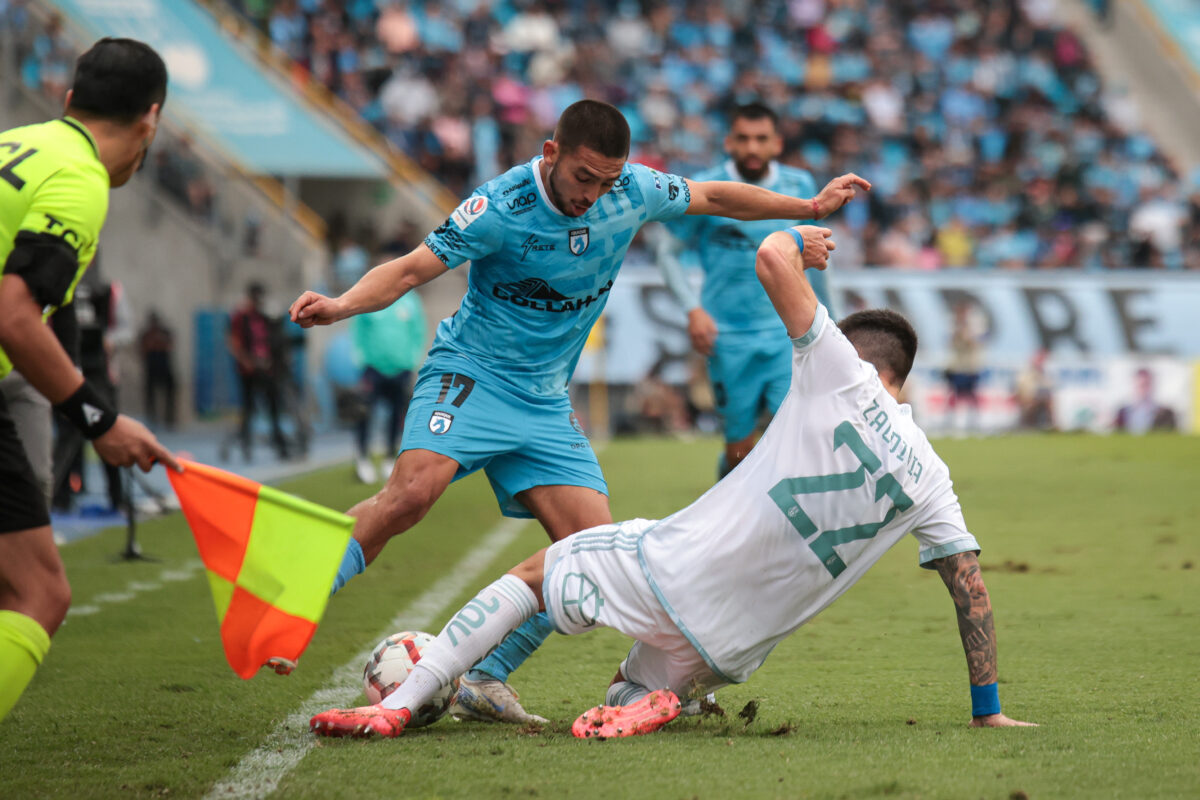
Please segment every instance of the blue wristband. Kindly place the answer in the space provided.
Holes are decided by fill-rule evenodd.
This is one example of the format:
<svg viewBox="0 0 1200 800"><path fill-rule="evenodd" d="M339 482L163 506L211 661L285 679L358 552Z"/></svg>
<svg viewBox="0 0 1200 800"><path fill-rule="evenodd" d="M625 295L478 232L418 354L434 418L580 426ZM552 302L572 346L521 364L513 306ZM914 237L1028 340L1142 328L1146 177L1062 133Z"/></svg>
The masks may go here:
<svg viewBox="0 0 1200 800"><path fill-rule="evenodd" d="M786 228L786 231L796 242L802 254L804 250L804 240L800 233L793 227Z"/></svg>
<svg viewBox="0 0 1200 800"><path fill-rule="evenodd" d="M978 717L1001 713L1001 707L998 694L998 683L993 683L982 686L971 685L972 715Z"/></svg>

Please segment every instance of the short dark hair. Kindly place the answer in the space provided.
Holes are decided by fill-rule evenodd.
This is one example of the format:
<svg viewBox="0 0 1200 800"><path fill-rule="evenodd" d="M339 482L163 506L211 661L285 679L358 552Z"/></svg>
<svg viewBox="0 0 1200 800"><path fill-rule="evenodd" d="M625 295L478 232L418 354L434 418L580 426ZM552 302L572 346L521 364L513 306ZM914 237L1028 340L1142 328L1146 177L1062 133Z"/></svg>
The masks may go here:
<svg viewBox="0 0 1200 800"><path fill-rule="evenodd" d="M165 99L168 79L166 67L161 57L147 44L133 39L105 37L97 42L77 59L69 113L126 124L134 122L143 115L156 103L161 105Z"/></svg>
<svg viewBox="0 0 1200 800"><path fill-rule="evenodd" d="M626 158L630 149L630 128L624 116L616 107L604 102L585 99L572 104L563 111L556 126L553 139L564 151L572 151L580 147L587 147L608 158Z"/></svg>
<svg viewBox="0 0 1200 800"><path fill-rule="evenodd" d="M851 314L839 323L839 328L856 349L862 359L872 364L879 372L890 371L899 385L903 385L912 367L918 344L917 334L906 318L897 312L887 309L870 309Z"/></svg>
<svg viewBox="0 0 1200 800"><path fill-rule="evenodd" d="M739 119L756 120L769 119L773 127L778 128L779 118L775 111L763 103L755 101L734 107L730 120L731 125Z"/></svg>

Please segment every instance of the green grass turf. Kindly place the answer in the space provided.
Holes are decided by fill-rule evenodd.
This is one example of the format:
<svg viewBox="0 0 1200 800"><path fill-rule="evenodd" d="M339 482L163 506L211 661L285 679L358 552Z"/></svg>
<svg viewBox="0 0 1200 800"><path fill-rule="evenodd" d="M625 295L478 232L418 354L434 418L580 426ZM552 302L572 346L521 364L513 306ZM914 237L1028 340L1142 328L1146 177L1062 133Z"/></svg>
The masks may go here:
<svg viewBox="0 0 1200 800"><path fill-rule="evenodd" d="M1036 730L970 730L966 671L951 601L936 574L916 568L916 543L904 540L838 602L781 646L749 683L719 693L726 716L677 720L655 736L603 742L573 740L568 727L578 712L597 702L629 643L612 631L553 639L513 678L527 707L553 720L543 732L446 720L391 741L321 741L281 783L276 797L346 797L931 798L1192 797L1200 795L1197 602L1200 598L1200 438L1047 436L940 442L972 529L985 549L981 558L996 612L1005 713L1043 724ZM179 515L142 525L142 548L163 563L115 563L124 532L114 530L62 549L77 606L98 605L99 613L68 618L34 683L0 728L0 797L201 797L356 652L374 643L395 614L447 572L499 517L485 480L477 476L452 487L420 526L391 544L378 562L333 601L297 672L285 679L267 673L242 682L225 665L208 586L200 571L118 603L110 595L196 561L195 548ZM693 500L710 483L718 442L616 441L602 455L617 518L661 516ZM347 507L364 494L346 467L301 478L282 487L335 508ZM482 585L545 543L541 530L531 524L474 585ZM472 587L438 615L439 624L474 592ZM737 715L751 700L759 704L753 722Z"/></svg>

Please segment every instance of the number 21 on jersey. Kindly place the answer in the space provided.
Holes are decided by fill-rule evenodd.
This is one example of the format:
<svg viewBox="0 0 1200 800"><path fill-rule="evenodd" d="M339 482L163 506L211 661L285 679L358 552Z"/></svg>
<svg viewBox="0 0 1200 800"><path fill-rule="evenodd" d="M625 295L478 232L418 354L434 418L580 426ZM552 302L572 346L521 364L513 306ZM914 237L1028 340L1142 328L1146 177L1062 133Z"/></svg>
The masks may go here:
<svg viewBox="0 0 1200 800"><path fill-rule="evenodd" d="M854 541L872 538L899 513L910 508L914 502L904 492L898 480L890 473L882 475L875 484L873 502L850 494L865 487L867 475L872 475L882 467L882 460L869 448L849 421L844 421L834 430L833 451L845 445L858 459L861 466L851 472L802 477L785 478L777 483L768 493L828 571L835 578L845 570L846 564L834 550L835 546ZM821 531L799 504L796 496L835 493L846 493L845 503L866 507L886 497L892 502L882 521L862 523L843 528Z"/></svg>

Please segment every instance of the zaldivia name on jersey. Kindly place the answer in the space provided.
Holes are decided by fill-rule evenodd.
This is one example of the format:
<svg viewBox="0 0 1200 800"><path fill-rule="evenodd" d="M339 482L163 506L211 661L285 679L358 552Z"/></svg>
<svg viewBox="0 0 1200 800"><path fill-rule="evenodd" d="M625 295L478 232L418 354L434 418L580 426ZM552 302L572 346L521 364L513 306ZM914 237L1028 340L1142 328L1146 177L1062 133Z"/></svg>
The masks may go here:
<svg viewBox="0 0 1200 800"><path fill-rule="evenodd" d="M923 472L923 466L916 454L903 439L898 431L894 430L891 425L886 411L880 409L879 401L875 400L869 408L864 409L863 417L867 422L869 427L879 433L883 442L889 445L889 452L899 457L901 461L907 463L907 474L913 478L914 483L918 483Z"/></svg>

